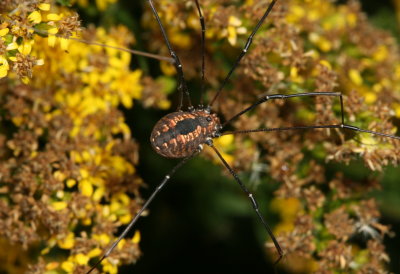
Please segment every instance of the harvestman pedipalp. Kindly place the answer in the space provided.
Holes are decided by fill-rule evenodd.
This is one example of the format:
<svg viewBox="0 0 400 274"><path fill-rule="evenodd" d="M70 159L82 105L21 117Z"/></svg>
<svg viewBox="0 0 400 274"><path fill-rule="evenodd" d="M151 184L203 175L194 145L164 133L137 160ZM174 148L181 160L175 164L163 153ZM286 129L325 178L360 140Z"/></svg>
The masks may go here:
<svg viewBox="0 0 400 274"><path fill-rule="evenodd" d="M284 253L277 240L261 213L256 199L243 183L218 150L213 144L213 139L226 135L245 134L260 132L317 129L331 129L348 130L400 140L398 136L363 129L345 123L343 97L340 92L309 92L293 94L272 94L261 97L253 104L221 123L219 117L210 110L218 98L235 70L248 51L257 32L268 16L278 0L272 0L248 38L246 43L221 85L208 105L203 107L203 97L205 82L205 34L206 30L205 21L198 0L194 0L199 15L202 33L201 44L202 65L201 70L201 100L198 108L194 108L192 105L181 62L171 45L152 0L147 0L158 24L173 61L174 66L178 76L178 90L180 98L177 111L169 114L160 119L154 127L150 139L152 146L157 153L168 158L183 158L164 178L119 237L87 273L91 273L104 259L108 257L119 242L123 239L156 196L171 178L174 173L188 161L200 153L204 145L211 147L223 164L234 178L241 188L247 195L260 221L271 238L279 255L275 264L281 260ZM268 101L277 99L284 100L297 97L305 97L318 96L339 97L341 122L337 124L270 128L247 130L223 131L227 125L242 115L254 109L259 105ZM185 98L187 102L187 110L182 110Z"/></svg>

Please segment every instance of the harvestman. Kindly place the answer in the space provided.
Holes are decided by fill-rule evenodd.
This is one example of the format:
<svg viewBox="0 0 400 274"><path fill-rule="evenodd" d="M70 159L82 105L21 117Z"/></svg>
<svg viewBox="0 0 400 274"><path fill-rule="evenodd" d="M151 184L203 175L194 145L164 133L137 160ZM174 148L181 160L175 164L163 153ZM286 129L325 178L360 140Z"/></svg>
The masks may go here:
<svg viewBox="0 0 400 274"><path fill-rule="evenodd" d="M140 216L170 179L173 174L189 160L199 154L205 145L211 147L223 164L229 171L241 188L247 195L260 221L271 238L279 255L275 263L280 261L284 253L266 221L260 212L258 204L252 193L250 192L213 144L213 139L225 135L244 134L259 132L316 129L346 129L400 140L400 136L397 136L363 129L344 123L343 98L341 92L311 92L285 95L281 94L268 95L258 99L255 103L236 114L222 124L217 114L211 112L211 108L217 99L236 68L251 46L253 38L271 11L277 0L272 0L268 7L248 38L244 47L213 98L207 106L203 106L203 97L205 81L205 34L206 30L205 23L198 0L194 0L199 16L202 31L201 40L202 62L201 77L202 81L201 92L201 103L197 108L193 107L180 60L170 43L152 0L147 0L156 19L172 59L149 54L133 53L160 59L172 61L178 76L178 89L180 96L179 105L176 112L170 113L159 120L154 127L150 139L153 149L163 157L172 158L183 158L164 178L129 224L118 238L97 262L87 273L91 273L113 250L132 228ZM306 96L322 96L339 97L341 110L341 124L269 128L223 132L224 128L231 122L261 104L270 100L292 98ZM185 96L187 103L187 110L183 110L183 100Z"/></svg>

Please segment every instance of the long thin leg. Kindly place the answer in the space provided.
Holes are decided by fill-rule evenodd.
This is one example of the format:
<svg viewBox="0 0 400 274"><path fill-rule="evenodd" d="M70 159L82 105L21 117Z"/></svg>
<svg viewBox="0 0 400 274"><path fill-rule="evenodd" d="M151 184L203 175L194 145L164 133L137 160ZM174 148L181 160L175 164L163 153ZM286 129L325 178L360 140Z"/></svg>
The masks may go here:
<svg viewBox="0 0 400 274"><path fill-rule="evenodd" d="M203 102L204 98L203 99L205 87L205 33L206 31L205 22L198 0L195 0L196 6L199 14L199 18L201 26L202 33L201 38L201 53L202 59L201 78L201 90L200 105L203 106Z"/></svg>
<svg viewBox="0 0 400 274"><path fill-rule="evenodd" d="M259 132L281 131L294 130L301 130L323 128L330 128L347 129L358 132L368 133L374 135L396 139L400 140L400 136L393 135L362 129L358 127L346 124L344 121L344 112L343 95L339 92L312 92L308 93L302 93L285 95L283 94L278 94L268 95L261 98L255 103L242 111L238 113L231 118L223 124L223 127L235 119L247 112L253 109L260 104L272 99L285 99L297 97L312 96L335 96L340 98L341 114L341 123L334 125L324 125L302 126L290 127L272 128L268 128L248 130L243 130L220 133L221 135L244 134Z"/></svg>
<svg viewBox="0 0 400 274"><path fill-rule="evenodd" d="M68 39L76 41L85 44L99 46L105 48L110 48L118 50L123 51L136 55L150 58L155 59L162 61L166 61L170 63L175 63L175 61L173 58L165 56L154 54L136 50L125 48L114 46L109 45L96 42L87 41L82 39L72 37L68 38ZM55 35L55 36L60 37L59 35ZM47 35L51 35L53 34L49 34Z"/></svg>
<svg viewBox="0 0 400 274"><path fill-rule="evenodd" d="M272 0L272 1L252 32L248 38L248 39L242 51L239 55L231 69L226 77L223 82L221 86L211 101L209 105L211 107L214 103L234 71L238 66L241 60L247 52L249 48L256 33L263 23L271 11L277 0Z"/></svg>
<svg viewBox="0 0 400 274"><path fill-rule="evenodd" d="M362 129L351 125L343 124L338 124L336 125L326 125L304 126L289 127L273 128L266 128L260 129L246 130L232 131L221 133L221 136L225 135L242 134L246 134L258 132L266 132L279 131L298 130L317 129L328 128L335 129L333 128L343 129L347 129L358 132L368 133L374 135L400 140L400 136L393 135Z"/></svg>
<svg viewBox="0 0 400 274"><path fill-rule="evenodd" d="M185 158L181 161L166 175L160 185L158 185L151 195L140 210L139 211L128 225L115 242L109 248L97 262L87 273L88 274L98 267L101 262L110 255L113 250L132 228L133 226L140 217L143 212L144 212L155 197L161 190L169 180L174 173L183 165L189 160L195 156L200 152L200 151L201 150L197 151L193 154L192 155Z"/></svg>
<svg viewBox="0 0 400 274"><path fill-rule="evenodd" d="M258 204L253 194L250 192L239 178L238 176L225 160L220 153L214 146L211 140L206 144L208 145L213 149L220 159L224 165L226 167L237 182L241 188L247 195L250 200L255 211L259 219L265 228L267 232L271 238L274 244L279 255L278 259L274 262L275 266L282 258L284 253L277 240L273 234L272 231L260 212Z"/></svg>
<svg viewBox="0 0 400 274"><path fill-rule="evenodd" d="M180 102L177 110L180 111L182 107L183 103L183 94L185 94L187 98L188 102L189 109L193 109L191 102L189 91L187 87L186 81L184 75L181 62L175 51L173 50L165 30L162 24L156 9L154 5L152 0L147 0L149 3L151 7L153 13L156 19L161 31L171 56L174 60L174 65L178 75L179 82L178 89L180 93Z"/></svg>
<svg viewBox="0 0 400 274"><path fill-rule="evenodd" d="M270 100L277 99L285 99L297 97L312 96L333 96L340 97L342 103L342 96L340 92L311 92L307 93L302 93L285 95L283 94L279 94L267 95L263 97L258 100L252 105L236 114L224 123L223 122L222 128L223 128L232 121L249 111L250 111L259 105ZM344 121L343 112L342 114L342 122Z"/></svg>

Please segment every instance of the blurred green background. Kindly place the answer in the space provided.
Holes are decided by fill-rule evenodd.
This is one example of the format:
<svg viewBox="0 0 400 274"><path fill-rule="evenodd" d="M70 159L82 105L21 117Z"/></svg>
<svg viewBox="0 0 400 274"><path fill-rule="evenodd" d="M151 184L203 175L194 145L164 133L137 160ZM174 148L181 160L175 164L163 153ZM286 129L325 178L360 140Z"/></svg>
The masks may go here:
<svg viewBox="0 0 400 274"><path fill-rule="evenodd" d="M122 273L273 273L273 268L263 248L267 235L255 215L249 202L233 179L222 175L221 168L198 156L183 167L174 177L150 207L150 215L139 220L137 227L142 233L141 247L143 255L136 265L123 267ZM143 197L148 197L156 186L178 161L165 159L155 153L150 147L149 138L153 125L167 112L145 109L138 102L132 110L125 111L127 121L132 127L133 136L140 143L140 161L138 172L149 187L143 190ZM400 232L400 186L399 182L400 169L386 168L383 180L383 189L372 194L379 199L383 216L382 223L391 225L394 232ZM140 21L142 10L150 8L142 1L131 1L125 0L112 7L101 19L94 14L92 20L119 20L133 30L137 40L136 49L146 50L141 34ZM399 28L396 19L393 2L389 0L362 0L362 6L374 25L391 31L400 41ZM272 191L278 187L270 179L267 174L261 173L260 182L252 182L250 187L259 201L262 212L270 224L274 225L278 220L276 213L266 211L272 198ZM400 273L400 235L393 238L386 238L385 243L391 259L390 272ZM351 173L352 177L362 180L368 173L361 163L354 163L349 167L330 165L332 171L345 169L345 173ZM157 62L142 58L136 58L133 66L139 66L150 75L157 76L159 71ZM240 173L240 177L249 184L250 173ZM199 82L190 83L190 90L198 90Z"/></svg>

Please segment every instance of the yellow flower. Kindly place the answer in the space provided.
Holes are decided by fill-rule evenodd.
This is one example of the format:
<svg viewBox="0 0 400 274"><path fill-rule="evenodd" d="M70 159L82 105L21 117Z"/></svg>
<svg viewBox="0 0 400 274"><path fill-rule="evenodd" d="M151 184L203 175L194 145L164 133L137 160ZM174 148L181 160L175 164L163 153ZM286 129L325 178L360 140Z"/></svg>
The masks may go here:
<svg viewBox="0 0 400 274"><path fill-rule="evenodd" d="M134 244L138 244L140 242L141 238L141 234L139 230L136 230L132 239L132 241Z"/></svg>
<svg viewBox="0 0 400 274"><path fill-rule="evenodd" d="M102 263L103 267L103 271L106 272L111 273L109 274L114 274L118 273L118 266L109 262L108 260L104 260Z"/></svg>
<svg viewBox="0 0 400 274"><path fill-rule="evenodd" d="M2 28L4 29L0 29L0 37L2 37L9 33L9 28Z"/></svg>
<svg viewBox="0 0 400 274"><path fill-rule="evenodd" d="M107 234L103 233L101 235L97 234L93 235L93 239L94 239L101 243L100 244L104 246L105 245L109 244L111 239L110 238Z"/></svg>
<svg viewBox="0 0 400 274"><path fill-rule="evenodd" d="M240 34L244 34L248 31L247 30L245 27L241 27L242 23L242 21L238 18L234 16L230 16L228 20L228 27L227 32L228 30L228 35L227 35L229 43L234 46L235 44L236 46L237 39L237 35Z"/></svg>
<svg viewBox="0 0 400 274"><path fill-rule="evenodd" d="M50 9L50 4L46 3L41 3L43 4L39 4L39 6L38 6L40 10L47 11L51 10Z"/></svg>
<svg viewBox="0 0 400 274"><path fill-rule="evenodd" d="M53 13L49 13L48 15L47 13L47 20L50 21L57 21L61 19L63 17L58 14Z"/></svg>
<svg viewBox="0 0 400 274"><path fill-rule="evenodd" d="M320 64L326 67L331 70L332 70L332 65L326 60L320 60Z"/></svg>
<svg viewBox="0 0 400 274"><path fill-rule="evenodd" d="M68 204L66 202L62 201L58 201L56 202L52 202L52 204L53 208L57 211L63 210L63 209L67 208Z"/></svg>
<svg viewBox="0 0 400 274"><path fill-rule="evenodd" d="M377 98L377 95L375 93L371 92L367 92L365 95L365 101L367 104L371 104L375 102Z"/></svg>
<svg viewBox="0 0 400 274"><path fill-rule="evenodd" d="M28 17L29 20L35 24L39 24L42 20L42 17L40 12L38 11L33 11Z"/></svg>
<svg viewBox="0 0 400 274"><path fill-rule="evenodd" d="M318 46L318 47L321 51L326 52L330 51L332 49L332 45L330 41L324 37L317 33L314 32L309 34L309 40L313 43Z"/></svg>
<svg viewBox="0 0 400 274"><path fill-rule="evenodd" d="M76 260L77 264L82 265L87 265L87 264L89 260L89 256L86 255L82 253L79 253L75 255L75 262Z"/></svg>
<svg viewBox="0 0 400 274"><path fill-rule="evenodd" d="M233 144L234 140L234 135L226 135L222 136L215 141L216 144L222 147L226 147L225 148Z"/></svg>
<svg viewBox="0 0 400 274"><path fill-rule="evenodd" d="M90 258L96 257L102 254L102 250L99 248L95 248L93 249L89 252L88 252L87 256Z"/></svg>
<svg viewBox="0 0 400 274"><path fill-rule="evenodd" d="M73 179L68 179L66 182L67 187L72 188L76 183L77 182Z"/></svg>
<svg viewBox="0 0 400 274"><path fill-rule="evenodd" d="M379 62L385 60L389 55L389 53L387 47L384 45L380 45L373 55L373 59Z"/></svg>
<svg viewBox="0 0 400 274"><path fill-rule="evenodd" d="M59 267L60 263L58 262L51 262L46 265L46 270L50 271L53 270L57 269Z"/></svg>
<svg viewBox="0 0 400 274"><path fill-rule="evenodd" d="M129 223L132 219L132 215L129 213L126 214L119 217L119 221L123 224L124 224L124 225Z"/></svg>
<svg viewBox="0 0 400 274"><path fill-rule="evenodd" d="M170 76L175 74L176 72L176 71L173 65L167 62L160 62L160 67L163 73L164 74Z"/></svg>
<svg viewBox="0 0 400 274"><path fill-rule="evenodd" d="M82 194L82 195L90 197L93 193L93 186L89 179L84 179L79 182L79 187Z"/></svg>
<svg viewBox="0 0 400 274"><path fill-rule="evenodd" d="M66 237L62 239L57 242L58 246L63 249L71 249L75 244L75 236L73 232L69 232L71 233L68 233L67 237Z"/></svg>
<svg viewBox="0 0 400 274"><path fill-rule="evenodd" d="M75 264L73 262L69 261L65 261L61 263L61 267L64 271L68 273L72 273L75 267Z"/></svg>
<svg viewBox="0 0 400 274"><path fill-rule="evenodd" d="M16 42L11 42L13 43L8 44L6 50L9 51L13 50L18 49L19 46L18 45Z"/></svg>
<svg viewBox="0 0 400 274"><path fill-rule="evenodd" d="M96 201L100 201L104 195L105 193L105 188L103 187L98 187L94 192L93 196L92 197L93 200Z"/></svg>
<svg viewBox="0 0 400 274"><path fill-rule="evenodd" d="M54 47L56 43L57 39L56 35L54 35L58 33L58 29L54 27L55 28L52 28L47 31L49 35L48 36L48 44L50 47Z"/></svg>
<svg viewBox="0 0 400 274"><path fill-rule="evenodd" d="M2 56L0 56L0 78L2 78L6 76L7 76L9 68L8 61Z"/></svg>
<svg viewBox="0 0 400 274"><path fill-rule="evenodd" d="M348 73L348 76L353 83L359 86L363 84L363 80L361 76L360 72L354 69L350 69Z"/></svg>

